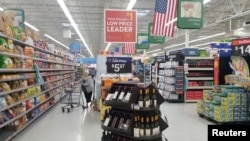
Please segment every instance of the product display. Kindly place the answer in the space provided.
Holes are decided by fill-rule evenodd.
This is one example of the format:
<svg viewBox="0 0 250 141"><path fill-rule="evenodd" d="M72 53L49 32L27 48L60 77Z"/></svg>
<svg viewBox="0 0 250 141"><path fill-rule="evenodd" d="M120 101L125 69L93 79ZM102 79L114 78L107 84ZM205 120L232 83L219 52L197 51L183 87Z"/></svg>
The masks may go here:
<svg viewBox="0 0 250 141"><path fill-rule="evenodd" d="M161 132L169 126L161 119L161 114L159 110L159 107L164 101L163 97L159 94L155 87L151 84L143 87L131 82L118 82L113 84L108 95L104 102L104 104L112 107L109 109L105 110L104 120L103 121L102 128L104 129L103 133L102 140L107 140L112 139L112 134L115 139L132 140L154 140L156 141L161 140ZM113 97L118 97L121 95L126 95L122 97L126 97L129 93L128 101L118 100ZM126 88L129 88L129 91L127 93Z"/></svg>

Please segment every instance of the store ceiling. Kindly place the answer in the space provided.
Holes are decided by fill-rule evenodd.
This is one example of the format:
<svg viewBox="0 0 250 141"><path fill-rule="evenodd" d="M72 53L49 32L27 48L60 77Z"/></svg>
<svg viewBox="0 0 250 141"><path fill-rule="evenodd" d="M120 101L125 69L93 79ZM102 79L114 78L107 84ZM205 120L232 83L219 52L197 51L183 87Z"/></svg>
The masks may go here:
<svg viewBox="0 0 250 141"><path fill-rule="evenodd" d="M150 51L159 48L163 49L166 47L170 47L176 44L182 44L179 46L175 46L166 50L177 49L175 48L184 47L185 38L185 33L189 32L190 40L205 38L212 35L225 32L232 37L232 31L241 27L244 20L245 21L250 20L250 0L212 0L205 5L204 14L204 28L199 30L184 30L176 29L175 36L174 38L167 38L166 43L162 45L151 45ZM66 45L69 45L70 42L80 42L82 45L82 54L87 57L91 55L90 54L79 39L79 37L71 26L64 26L70 23L56 0L0 0L0 7L5 8L19 8L24 9L26 22L30 23L40 30L39 33L41 38L47 39L42 35L47 34ZM105 50L107 45L104 41L103 23L104 9L126 9L130 0L65 0L65 3L69 10L72 16L88 46L95 57L99 52L101 50ZM137 1L133 9L137 10L138 22L138 32L147 32L148 28L147 27L149 22L152 22L155 3L155 0L137 0ZM190 46L196 45L209 42L225 36L226 35L216 36L216 37L190 43ZM63 38L63 31L70 29L72 33L71 38ZM109 50L113 50L113 48L117 44L112 44ZM54 42L48 39L50 43ZM61 46L55 43L59 48ZM242 16L236 16L238 15L244 15ZM230 24L230 19L231 21L231 27Z"/></svg>

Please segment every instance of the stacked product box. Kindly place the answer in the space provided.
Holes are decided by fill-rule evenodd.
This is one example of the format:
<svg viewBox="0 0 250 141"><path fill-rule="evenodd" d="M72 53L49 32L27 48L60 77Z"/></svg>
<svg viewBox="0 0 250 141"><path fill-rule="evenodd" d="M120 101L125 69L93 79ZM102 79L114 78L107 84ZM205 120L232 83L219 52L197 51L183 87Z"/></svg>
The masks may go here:
<svg viewBox="0 0 250 141"><path fill-rule="evenodd" d="M213 92L212 90L204 90L203 93L203 99L202 101L197 103L197 112L207 117L219 122L229 122L246 121L250 121L250 114L249 110L250 94L248 93L247 93L246 89L242 87L236 86L221 85L220 87L220 91Z"/></svg>

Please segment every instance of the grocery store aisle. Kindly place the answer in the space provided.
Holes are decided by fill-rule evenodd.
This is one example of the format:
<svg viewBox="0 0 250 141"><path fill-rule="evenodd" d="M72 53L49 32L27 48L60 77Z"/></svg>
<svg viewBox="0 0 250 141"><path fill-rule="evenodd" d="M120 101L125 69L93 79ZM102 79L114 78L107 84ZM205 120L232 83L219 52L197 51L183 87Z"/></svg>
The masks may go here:
<svg viewBox="0 0 250 141"><path fill-rule="evenodd" d="M76 108L70 113L62 113L61 108L62 104L58 104L58 105L32 124L16 137L13 141L25 141L29 140L36 141L95 141L101 141L102 130L100 125L99 116L99 112L93 111L91 108L83 110L80 108ZM207 126L209 122L203 119L198 117L196 113L196 103L181 104L169 103L165 102L167 103L162 104L161 107L162 114L164 114L168 117L169 127L162 133L167 137L169 141L179 141L183 140L188 141L207 141Z"/></svg>

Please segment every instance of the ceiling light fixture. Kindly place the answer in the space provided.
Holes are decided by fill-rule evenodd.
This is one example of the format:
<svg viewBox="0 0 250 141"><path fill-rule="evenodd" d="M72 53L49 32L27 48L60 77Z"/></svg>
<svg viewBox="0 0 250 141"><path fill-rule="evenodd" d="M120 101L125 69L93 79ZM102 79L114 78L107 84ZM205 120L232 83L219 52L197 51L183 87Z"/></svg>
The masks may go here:
<svg viewBox="0 0 250 141"><path fill-rule="evenodd" d="M28 23L29 22L24 22L25 25L36 31L39 31L39 29L38 29L34 26Z"/></svg>
<svg viewBox="0 0 250 141"><path fill-rule="evenodd" d="M57 0L58 3L68 19L73 27L80 38L84 45L87 49L89 52L92 58L93 57L94 57L92 53L84 39L77 26L77 25L74 20L65 4L63 0Z"/></svg>
<svg viewBox="0 0 250 141"><path fill-rule="evenodd" d="M220 33L209 36L202 38L190 41L188 42L191 43L195 42L200 41L211 38L223 35L225 34L225 32L221 32L223 33ZM185 45L185 43L181 43L179 44L174 45L172 46L166 47L163 49L166 49L178 46L183 45Z"/></svg>
<svg viewBox="0 0 250 141"><path fill-rule="evenodd" d="M160 51L162 49L157 49L150 51L144 53L150 53Z"/></svg>
<svg viewBox="0 0 250 141"><path fill-rule="evenodd" d="M204 5L211 1L212 0L204 0L203 3Z"/></svg>
<svg viewBox="0 0 250 141"><path fill-rule="evenodd" d="M212 43L213 42L209 42L205 43L196 45L192 45L192 47L198 47L208 45Z"/></svg>
<svg viewBox="0 0 250 141"><path fill-rule="evenodd" d="M77 55L84 58L86 57L80 54Z"/></svg>
<svg viewBox="0 0 250 141"><path fill-rule="evenodd" d="M153 56L159 55L158 54L166 53L164 51L160 51L162 52L154 53Z"/></svg>
<svg viewBox="0 0 250 141"><path fill-rule="evenodd" d="M0 9L0 11L3 11L4 10L1 6Z"/></svg>
<svg viewBox="0 0 250 141"><path fill-rule="evenodd" d="M69 49L69 47L55 39L49 35L48 34L44 34L44 36L52 40L62 46L67 49Z"/></svg>
<svg viewBox="0 0 250 141"><path fill-rule="evenodd" d="M134 9L133 8L137 0L130 0L130 1L127 7L127 11L128 10ZM111 45L111 43L108 43L106 47L105 51L107 51Z"/></svg>
<svg viewBox="0 0 250 141"><path fill-rule="evenodd" d="M130 2L127 7L127 11L128 10L134 9L133 8L137 0L130 0Z"/></svg>

